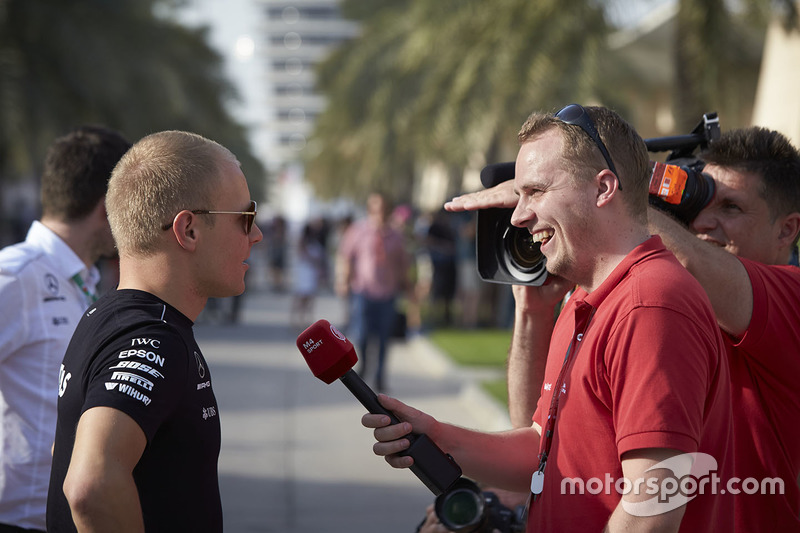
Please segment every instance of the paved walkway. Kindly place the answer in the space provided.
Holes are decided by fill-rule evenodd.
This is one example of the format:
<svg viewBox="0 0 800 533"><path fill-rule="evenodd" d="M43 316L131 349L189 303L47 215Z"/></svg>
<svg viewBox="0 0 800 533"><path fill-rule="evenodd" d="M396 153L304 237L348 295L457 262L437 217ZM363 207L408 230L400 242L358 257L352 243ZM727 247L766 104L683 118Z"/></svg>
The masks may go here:
<svg viewBox="0 0 800 533"><path fill-rule="evenodd" d="M433 495L409 470L395 470L372 453L372 433L359 424L365 410L338 380L329 386L313 377L294 343L299 331L289 327L289 296L255 291L244 297L241 324L234 326L200 322L196 327L197 338L210 365L222 423L222 450L219 464L226 533L270 532L293 533L413 533ZM423 338L393 345L389 357L388 385L390 394L441 419L464 426L492 430L510 428L506 413L473 386L474 376L453 367ZM317 299L314 319L325 318L337 325L342 317L341 303L330 295Z"/></svg>

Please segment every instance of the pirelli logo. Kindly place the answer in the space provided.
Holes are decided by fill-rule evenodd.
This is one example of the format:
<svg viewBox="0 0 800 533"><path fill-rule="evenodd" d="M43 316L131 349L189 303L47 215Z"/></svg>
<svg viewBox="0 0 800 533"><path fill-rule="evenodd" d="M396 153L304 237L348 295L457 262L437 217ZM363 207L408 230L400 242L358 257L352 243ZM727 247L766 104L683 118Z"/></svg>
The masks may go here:
<svg viewBox="0 0 800 533"><path fill-rule="evenodd" d="M126 372L116 371L112 374L111 380L118 381L129 382L133 384L137 385L144 389L148 391L152 391L154 386L153 382L140 376L136 374Z"/></svg>

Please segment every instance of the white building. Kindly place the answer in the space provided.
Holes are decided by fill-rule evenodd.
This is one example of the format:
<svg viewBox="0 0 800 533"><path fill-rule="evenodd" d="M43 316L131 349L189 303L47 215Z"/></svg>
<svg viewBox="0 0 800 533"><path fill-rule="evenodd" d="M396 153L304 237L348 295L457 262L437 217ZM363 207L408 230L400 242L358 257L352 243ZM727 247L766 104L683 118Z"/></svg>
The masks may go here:
<svg viewBox="0 0 800 533"><path fill-rule="evenodd" d="M273 143L267 149L266 158L270 169L280 168L297 160L312 130L316 117L324 110L325 100L315 90L314 68L332 49L343 41L358 34L357 24L342 19L339 9L339 0L257 0L263 19L258 37L262 41L257 58L266 72L267 88L271 96L266 126L274 135Z"/></svg>

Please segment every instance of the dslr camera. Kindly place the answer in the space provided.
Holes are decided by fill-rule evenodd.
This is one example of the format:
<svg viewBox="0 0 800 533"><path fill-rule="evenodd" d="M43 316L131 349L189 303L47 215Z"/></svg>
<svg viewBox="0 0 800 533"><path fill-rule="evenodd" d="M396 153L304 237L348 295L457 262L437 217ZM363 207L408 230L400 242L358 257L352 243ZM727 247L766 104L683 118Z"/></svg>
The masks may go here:
<svg viewBox="0 0 800 533"><path fill-rule="evenodd" d="M714 180L707 174L703 173L704 164L695 154L703 150L720 137L720 128L717 113L707 113L690 134L648 139L644 141L649 152L670 152L663 162L650 161L650 177L649 200L651 205L665 211L687 226L711 200L715 191ZM514 209L491 208L478 211L476 241L478 274L482 280L497 283L540 286L547 280L546 259L541 252L539 243L533 243L528 229L511 226L510 219ZM514 178L514 161L487 165L482 169L480 177L484 187L490 188L504 181Z"/></svg>
<svg viewBox="0 0 800 533"><path fill-rule="evenodd" d="M491 533L495 530L505 533L523 533L525 529L525 521L524 510L522 506L514 510L510 509L502 504L493 492L482 492L472 480L462 477L454 483L452 487L437 497L434 505L436 516L445 528L458 533ZM423 521L417 531L422 527Z"/></svg>

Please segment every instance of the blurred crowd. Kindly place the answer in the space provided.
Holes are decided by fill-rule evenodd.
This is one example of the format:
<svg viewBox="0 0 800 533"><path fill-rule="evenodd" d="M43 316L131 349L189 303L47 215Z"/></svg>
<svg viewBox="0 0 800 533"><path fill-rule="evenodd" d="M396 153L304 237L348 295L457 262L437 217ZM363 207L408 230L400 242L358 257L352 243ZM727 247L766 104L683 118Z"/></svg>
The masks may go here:
<svg viewBox="0 0 800 533"><path fill-rule="evenodd" d="M422 212L402 203L391 210L389 224L403 236L406 249L411 259L408 276L413 286L411 295L405 294L398 298L397 309L405 323L404 333L411 336L437 328L457 327L470 329L485 327L510 327L513 319L513 300L509 286L483 282L477 274L475 242L476 220L474 213ZM292 221L279 214L258 223L264 234L264 243L253 248L248 275L248 290L267 290L274 293L291 295L290 322L296 328L302 328L319 318L314 313L315 296L334 292L336 257L342 237L347 229L360 217L360 213L351 213L338 217L317 217L302 221ZM203 319L221 322L238 322L242 299L245 295L210 304L204 313Z"/></svg>
<svg viewBox="0 0 800 533"><path fill-rule="evenodd" d="M391 209L390 224L404 236L408 253L412 258L409 275L413 285L414 298L400 298L398 309L407 322L407 334L412 335L436 328L457 327L470 329L484 327L510 327L513 320L513 301L509 287L481 281L477 274L475 242L476 218L474 213L422 212L404 203ZM264 243L253 248L248 276L248 290L268 290L274 293L292 295L290 311L292 324L298 327L319 318L314 315L314 297L318 294L330 294L334 291L335 258L342 235L360 214L355 212L336 217L316 217L302 221L295 221L281 215L274 215L258 222L264 234ZM238 323L243 296L211 301L200 319L220 323ZM30 216L19 216L18 222L4 224L5 244L24 240L24 228L30 225ZM99 267L103 272L101 294L116 285L116 260L102 259Z"/></svg>

